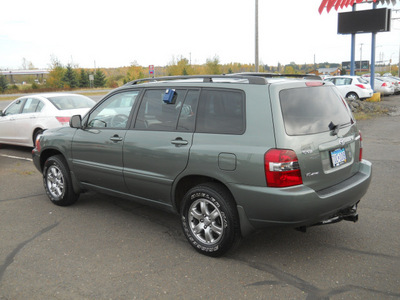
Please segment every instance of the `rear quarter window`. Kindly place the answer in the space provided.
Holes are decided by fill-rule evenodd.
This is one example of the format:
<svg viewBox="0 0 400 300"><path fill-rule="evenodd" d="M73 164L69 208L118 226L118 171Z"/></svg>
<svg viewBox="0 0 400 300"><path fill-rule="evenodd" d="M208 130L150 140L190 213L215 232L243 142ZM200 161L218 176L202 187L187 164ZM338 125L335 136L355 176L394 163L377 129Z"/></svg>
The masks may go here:
<svg viewBox="0 0 400 300"><path fill-rule="evenodd" d="M332 122L336 125L342 126L351 124L352 120L352 116L342 98L329 86L323 86L319 87L312 87L287 89L280 91L280 102L286 133L289 135L303 135L314 134L322 132L330 131L329 124Z"/></svg>
<svg viewBox="0 0 400 300"><path fill-rule="evenodd" d="M245 97L243 91L231 90L218 90L204 89L201 91L196 128L196 132L204 133L227 134L242 134L245 130Z"/></svg>

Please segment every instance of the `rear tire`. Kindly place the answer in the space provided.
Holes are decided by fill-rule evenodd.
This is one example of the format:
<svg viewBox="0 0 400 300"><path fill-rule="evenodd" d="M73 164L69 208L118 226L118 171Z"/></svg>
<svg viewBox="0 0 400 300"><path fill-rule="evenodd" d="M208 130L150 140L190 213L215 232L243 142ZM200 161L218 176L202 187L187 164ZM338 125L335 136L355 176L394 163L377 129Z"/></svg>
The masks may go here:
<svg viewBox="0 0 400 300"><path fill-rule="evenodd" d="M357 94L353 92L351 92L347 94L346 97L347 98L351 100L359 100L359 98Z"/></svg>
<svg viewBox="0 0 400 300"><path fill-rule="evenodd" d="M43 181L45 190L51 202L59 206L68 206L73 204L79 199L79 194L76 194L73 189L72 182L68 166L63 156L59 155L55 155L48 158L44 164L43 175Z"/></svg>
<svg viewBox="0 0 400 300"><path fill-rule="evenodd" d="M184 197L181 209L181 221L183 230L186 237L194 249L200 253L208 256L217 257L222 255L239 244L241 238L238 214L233 200L231 195L222 185L213 183L206 183L197 186L188 191Z"/></svg>
<svg viewBox="0 0 400 300"><path fill-rule="evenodd" d="M33 147L36 147L36 140L38 135L43 133L45 131L41 129L36 129L34 132L32 139L33 141Z"/></svg>

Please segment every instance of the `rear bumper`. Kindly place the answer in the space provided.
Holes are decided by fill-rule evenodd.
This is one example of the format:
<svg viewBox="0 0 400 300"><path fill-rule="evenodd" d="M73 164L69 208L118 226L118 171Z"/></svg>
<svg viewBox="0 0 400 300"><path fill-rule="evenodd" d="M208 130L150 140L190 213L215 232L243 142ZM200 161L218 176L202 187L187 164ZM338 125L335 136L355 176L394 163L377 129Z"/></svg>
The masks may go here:
<svg viewBox="0 0 400 300"><path fill-rule="evenodd" d="M360 164L360 170L355 175L340 183L320 191L315 191L306 186L302 185L281 189L240 185L231 185L230 188L237 202L242 228L242 233L251 231L253 229L277 226L304 227L311 226L332 218L340 212L350 208L357 204L367 191L371 180L372 170L372 166L369 161L363 160Z"/></svg>

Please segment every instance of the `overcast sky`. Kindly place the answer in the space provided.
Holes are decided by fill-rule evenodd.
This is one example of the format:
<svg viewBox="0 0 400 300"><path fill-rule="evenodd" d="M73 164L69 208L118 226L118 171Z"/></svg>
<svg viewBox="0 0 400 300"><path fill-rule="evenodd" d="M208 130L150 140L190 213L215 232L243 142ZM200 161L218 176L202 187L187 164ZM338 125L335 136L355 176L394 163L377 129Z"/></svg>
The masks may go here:
<svg viewBox="0 0 400 300"><path fill-rule="evenodd" d="M101 67L118 67L127 66L136 61L139 65L146 66L151 65L164 66L181 57L187 58L194 64L202 64L217 55L221 63L254 63L255 51L255 27L254 23L255 7L255 0L125 0L102 1L82 0L55 1L51 0L7 0L2 3L0 18L0 69L21 69L23 57L37 68L48 68L52 57L56 57L63 65L70 63L86 68ZM338 13L334 8L328 14L325 9L321 16L317 11L322 0L287 0L283 1L259 0L259 53L260 63L275 66L279 63L286 64L293 62L300 64L318 62L340 62L350 60L350 35L337 35L337 23ZM400 36L400 20L392 22L392 32L377 34L376 60L384 59L396 64L399 60ZM371 34L359 34L356 38L356 60L371 60ZM372 8L372 4L359 4L357 10ZM400 17L400 13L393 12L391 17ZM388 8L400 9L400 4L394 7L388 4ZM349 8L338 11L343 12L352 10Z"/></svg>

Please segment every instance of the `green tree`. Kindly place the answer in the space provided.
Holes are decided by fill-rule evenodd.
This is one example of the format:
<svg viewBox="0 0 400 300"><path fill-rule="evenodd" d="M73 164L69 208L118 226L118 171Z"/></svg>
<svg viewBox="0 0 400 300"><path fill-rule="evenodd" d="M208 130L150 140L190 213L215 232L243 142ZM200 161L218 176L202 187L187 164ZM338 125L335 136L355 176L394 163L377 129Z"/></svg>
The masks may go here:
<svg viewBox="0 0 400 300"><path fill-rule="evenodd" d="M67 65L66 70L63 77L62 81L66 84L71 88L79 87L78 86L78 82L76 73L71 66L72 65Z"/></svg>
<svg viewBox="0 0 400 300"><path fill-rule="evenodd" d="M65 69L62 65L60 61L54 56L52 54L51 58L50 71L46 81L46 86L53 88L63 88L64 84L63 79L65 71Z"/></svg>
<svg viewBox="0 0 400 300"><path fill-rule="evenodd" d="M221 67L219 63L219 59L218 56L214 56L214 58L212 59L207 59L206 62L206 69L208 74L221 74Z"/></svg>
<svg viewBox="0 0 400 300"><path fill-rule="evenodd" d="M6 77L4 75L0 75L0 92L3 93L5 93L3 92L7 89L7 85L8 85Z"/></svg>
<svg viewBox="0 0 400 300"><path fill-rule="evenodd" d="M79 81L79 87L89 87L89 76L88 72L83 69L80 70Z"/></svg>
<svg viewBox="0 0 400 300"><path fill-rule="evenodd" d="M99 69L97 69L94 75L94 87L104 87L106 83L106 81L105 74Z"/></svg>

